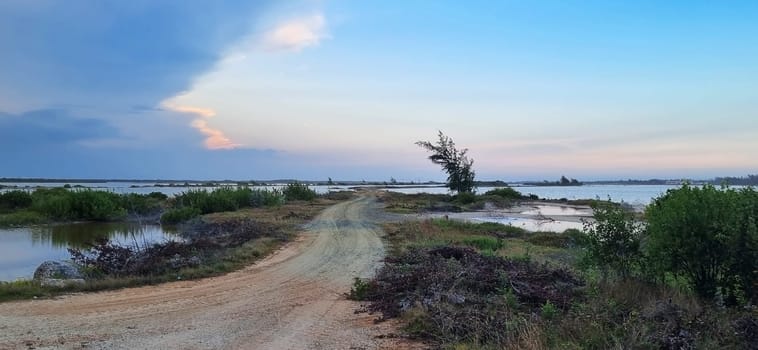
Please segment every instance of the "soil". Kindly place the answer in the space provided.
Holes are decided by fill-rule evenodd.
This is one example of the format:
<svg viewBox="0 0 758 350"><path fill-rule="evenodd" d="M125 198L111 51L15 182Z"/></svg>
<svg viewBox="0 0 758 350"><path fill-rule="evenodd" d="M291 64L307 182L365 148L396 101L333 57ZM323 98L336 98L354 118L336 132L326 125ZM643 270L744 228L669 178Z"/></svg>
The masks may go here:
<svg viewBox="0 0 758 350"><path fill-rule="evenodd" d="M370 277L379 265L385 251L381 238L382 232L372 221L380 216L378 204L373 196L363 195L356 199L329 207L311 222L299 238L264 260L242 270L217 277L193 281L181 281L152 286L88 294L69 295L54 299L15 302L0 304L0 349L160 349L165 348L188 349L342 349L409 348L417 346L394 336L393 324L387 323L373 324L374 316L354 312L361 305L345 298L354 277Z"/></svg>

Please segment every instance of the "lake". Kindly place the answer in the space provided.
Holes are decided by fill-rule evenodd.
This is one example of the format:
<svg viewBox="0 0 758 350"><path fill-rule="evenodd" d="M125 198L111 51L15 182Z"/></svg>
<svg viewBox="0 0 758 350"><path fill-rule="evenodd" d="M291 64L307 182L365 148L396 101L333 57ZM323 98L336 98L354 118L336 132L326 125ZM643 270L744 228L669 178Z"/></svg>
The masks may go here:
<svg viewBox="0 0 758 350"><path fill-rule="evenodd" d="M149 225L134 223L77 223L73 224L50 225L20 228L0 229L0 281L11 281L19 278L30 279L37 267L46 260L65 260L71 258L67 248L84 248L99 238L107 238L122 244L142 247L147 244L180 239L174 232L158 225Z"/></svg>
<svg viewBox="0 0 758 350"><path fill-rule="evenodd" d="M564 198L572 200L587 199L594 199L599 198L604 200L609 198L615 202L625 202L634 205L647 205L655 198L663 194L670 189L680 188L680 185L584 185L582 186L513 186L512 188L525 195L533 194L545 199L560 199ZM426 188L410 188L390 189L393 191L404 193L423 193L442 194L449 193L448 189L443 187L430 187ZM494 188L492 187L479 187L476 193L483 193Z"/></svg>

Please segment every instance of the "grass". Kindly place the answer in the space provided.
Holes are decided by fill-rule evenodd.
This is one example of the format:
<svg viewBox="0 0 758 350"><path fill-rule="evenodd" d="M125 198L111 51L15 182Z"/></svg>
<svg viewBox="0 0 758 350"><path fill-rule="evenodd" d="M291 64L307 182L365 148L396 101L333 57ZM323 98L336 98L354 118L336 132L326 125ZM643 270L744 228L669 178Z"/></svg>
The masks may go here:
<svg viewBox="0 0 758 350"><path fill-rule="evenodd" d="M13 227L34 225L48 223L49 219L39 213L28 210L22 210L6 214L0 214L0 227Z"/></svg>
<svg viewBox="0 0 758 350"><path fill-rule="evenodd" d="M394 192L386 192L382 194L380 198L385 204L385 210L395 213L406 214L420 213L431 211L443 211L454 212L483 209L487 205L503 208L512 206L515 202L523 198L519 193L517 197L509 191L516 191L509 188L502 188L495 190L489 191L483 194L464 193L452 196L445 194L429 194L425 193L413 194L405 194Z"/></svg>

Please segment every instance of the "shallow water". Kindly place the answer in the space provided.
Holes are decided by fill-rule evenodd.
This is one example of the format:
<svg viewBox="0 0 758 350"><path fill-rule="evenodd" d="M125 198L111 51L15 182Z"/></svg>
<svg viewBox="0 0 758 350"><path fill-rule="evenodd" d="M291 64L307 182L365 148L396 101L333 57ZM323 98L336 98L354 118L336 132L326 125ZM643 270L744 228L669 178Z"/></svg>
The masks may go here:
<svg viewBox="0 0 758 350"><path fill-rule="evenodd" d="M567 199L571 200L592 199L598 199L605 200L610 199L615 202L623 202L635 205L647 205L655 198L663 194L670 189L680 188L680 185L584 185L582 186L514 186L513 189L524 195L534 194L543 199ZM429 187L425 188L413 188L391 189L389 190L408 194L419 193L442 194L449 193L448 189L444 187ZM479 187L476 193L485 193L495 187Z"/></svg>
<svg viewBox="0 0 758 350"><path fill-rule="evenodd" d="M571 207L564 206L548 205L539 205L534 207L534 209L528 210L521 212L521 214L528 215L558 216L592 216L592 210L588 209L579 209Z"/></svg>
<svg viewBox="0 0 758 350"><path fill-rule="evenodd" d="M63 260L71 258L66 248L85 248L91 243L100 238L108 238L121 244L143 247L147 244L179 239L173 232L158 225L143 225L135 223L77 223L71 224L5 229L0 229L0 281L8 281L20 278L31 278L36 267L44 261L49 260Z"/></svg>
<svg viewBox="0 0 758 350"><path fill-rule="evenodd" d="M479 218L473 218L474 221L487 222L493 222L517 227L534 232L538 231L555 232L562 232L568 229L582 229L583 227L582 223L578 222L555 220L542 220L526 218L500 217L481 217Z"/></svg>

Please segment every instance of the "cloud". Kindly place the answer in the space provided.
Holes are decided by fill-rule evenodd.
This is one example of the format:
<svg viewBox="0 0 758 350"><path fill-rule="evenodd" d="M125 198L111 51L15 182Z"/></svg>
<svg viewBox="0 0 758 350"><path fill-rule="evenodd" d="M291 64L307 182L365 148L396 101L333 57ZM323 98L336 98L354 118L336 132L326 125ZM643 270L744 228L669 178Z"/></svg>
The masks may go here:
<svg viewBox="0 0 758 350"><path fill-rule="evenodd" d="M195 119L190 125L198 130L207 137L204 142L205 146L209 149L213 150L224 149L233 149L242 146L233 142L220 130L209 127L207 121L203 119Z"/></svg>
<svg viewBox="0 0 758 350"><path fill-rule="evenodd" d="M0 107L0 111L12 111L13 115L0 112L0 154L25 149L27 162L54 154L68 158L64 152L81 155L106 149L118 154L118 148L154 152L161 148L180 152L198 148L198 139L202 137L208 147L227 149L238 146L205 122L177 124L175 112L188 113L207 119L215 113L211 110L186 107L176 111L160 107L161 102L190 88L196 78L214 68L226 49L247 35L272 2L234 0L219 2L201 2L136 0L132 1L104 0L96 3L47 1L0 1ZM21 162L14 168L7 163L3 171L18 171L31 167Z"/></svg>
<svg viewBox="0 0 758 350"><path fill-rule="evenodd" d="M264 35L263 42L265 48L272 51L299 51L305 48L319 45L322 40L329 37L326 31L326 20L322 14L313 14L313 15L292 19L282 22Z"/></svg>
<svg viewBox="0 0 758 350"><path fill-rule="evenodd" d="M199 107L177 105L169 102L164 102L162 106L169 110L184 114L188 114L197 116L201 118L194 119L190 125L207 137L204 141L205 147L212 150L225 149L232 149L240 147L242 145L232 142L221 130L213 128L208 125L207 119L216 116L216 112L211 109Z"/></svg>
<svg viewBox="0 0 758 350"><path fill-rule="evenodd" d="M94 141L116 138L121 136L119 130L108 122L99 119L75 117L66 110L58 109L31 110L20 114L0 113L0 148L6 150L24 148L43 149L54 148L66 145L83 144Z"/></svg>
<svg viewBox="0 0 758 350"><path fill-rule="evenodd" d="M115 106L125 104L155 105L165 98L188 88L195 77L212 68L226 47L246 35L257 16L267 6L265 1L188 2L135 0L126 2L105 0L96 4L85 2L0 2L0 71L0 91L10 91L21 99L35 98L35 102L48 105L58 103L80 103Z"/></svg>

